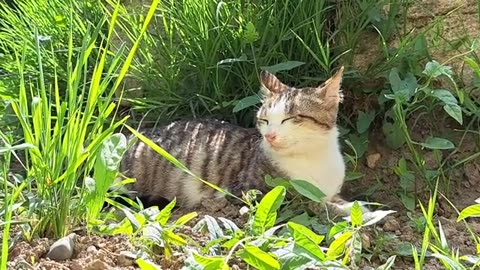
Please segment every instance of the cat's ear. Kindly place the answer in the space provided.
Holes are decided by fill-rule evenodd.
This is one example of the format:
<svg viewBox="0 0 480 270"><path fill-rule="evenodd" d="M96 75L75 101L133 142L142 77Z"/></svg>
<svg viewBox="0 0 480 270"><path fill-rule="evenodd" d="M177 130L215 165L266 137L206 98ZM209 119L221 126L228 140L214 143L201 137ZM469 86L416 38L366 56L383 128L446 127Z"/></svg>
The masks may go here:
<svg viewBox="0 0 480 270"><path fill-rule="evenodd" d="M342 101L343 99L343 95L341 91L341 86L343 75L344 67L342 66L336 73L321 85L320 86L316 88L316 90L322 97L324 99L338 103Z"/></svg>
<svg viewBox="0 0 480 270"><path fill-rule="evenodd" d="M276 76L269 72L268 71L262 70L260 74L261 88L262 92L267 95L276 94L278 94L288 89L288 86L282 83Z"/></svg>

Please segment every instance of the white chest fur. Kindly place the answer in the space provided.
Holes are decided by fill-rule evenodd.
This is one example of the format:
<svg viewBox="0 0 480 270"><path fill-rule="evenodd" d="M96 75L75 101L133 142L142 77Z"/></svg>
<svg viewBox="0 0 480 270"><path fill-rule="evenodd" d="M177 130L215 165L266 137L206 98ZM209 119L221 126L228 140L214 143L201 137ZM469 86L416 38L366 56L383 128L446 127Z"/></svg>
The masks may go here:
<svg viewBox="0 0 480 270"><path fill-rule="evenodd" d="M326 196L326 200L330 199L339 192L344 181L345 171L345 165L342 156L336 143L327 147L312 155L313 154L302 156L276 156L272 157L274 161L283 171L287 173L290 179L306 180L318 187Z"/></svg>

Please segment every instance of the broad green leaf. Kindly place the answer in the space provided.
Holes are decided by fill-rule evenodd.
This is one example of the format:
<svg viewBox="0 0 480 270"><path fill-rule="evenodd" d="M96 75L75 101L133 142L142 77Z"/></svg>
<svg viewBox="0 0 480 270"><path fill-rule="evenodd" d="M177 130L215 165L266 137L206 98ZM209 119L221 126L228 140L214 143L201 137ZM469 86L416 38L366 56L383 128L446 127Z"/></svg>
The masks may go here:
<svg viewBox="0 0 480 270"><path fill-rule="evenodd" d="M308 228L303 225L292 222L288 222L287 225L290 232L294 237L295 240L299 235L304 236L308 238L313 241L316 245L318 245L322 242L325 237L317 234Z"/></svg>
<svg viewBox="0 0 480 270"><path fill-rule="evenodd" d="M438 99L444 103L443 107L445 111L446 112L459 123L463 124L462 112L461 108L458 104L458 102L454 95L449 91L444 89L440 89L432 91L432 96L433 96Z"/></svg>
<svg viewBox="0 0 480 270"><path fill-rule="evenodd" d="M359 111L356 123L356 128L358 133L362 133L366 132L375 118L375 110L371 110L366 113L362 112L364 111Z"/></svg>
<svg viewBox="0 0 480 270"><path fill-rule="evenodd" d="M137 265L138 265L141 270L160 270L162 269L161 266L158 265L151 261L139 258L139 259L136 260Z"/></svg>
<svg viewBox="0 0 480 270"><path fill-rule="evenodd" d="M252 232L258 235L264 233L265 231L273 226L276 218L276 212L279 208L283 202L286 192L286 188L282 186L278 186L274 188L263 197L257 208L252 226Z"/></svg>
<svg viewBox="0 0 480 270"><path fill-rule="evenodd" d="M348 138L351 144L354 148L356 153L357 158L361 158L364 155L368 148L369 141L368 137L368 133L364 133L358 134L352 133L348 135Z"/></svg>
<svg viewBox="0 0 480 270"><path fill-rule="evenodd" d="M239 256L246 262L257 269L261 270L280 269L280 263L273 256L257 247L249 244L246 244L243 249L239 251Z"/></svg>
<svg viewBox="0 0 480 270"><path fill-rule="evenodd" d="M233 113L240 111L253 106L260 103L261 101L260 97L257 95L253 95L245 97L238 101L233 109Z"/></svg>
<svg viewBox="0 0 480 270"><path fill-rule="evenodd" d="M358 202L356 201L355 201L352 206L350 215L351 221L353 226L358 227L356 226L361 226L363 221L362 214L362 210Z"/></svg>
<svg viewBox="0 0 480 270"><path fill-rule="evenodd" d="M467 207L461 211L458 218L457 217L457 222L469 217L480 217L480 204L476 204Z"/></svg>
<svg viewBox="0 0 480 270"><path fill-rule="evenodd" d="M324 261L325 255L318 245L322 241L324 237L316 234L307 228L299 224L291 223L293 222L288 222L287 224L289 232L292 234L295 241L294 246L294 252L298 254L306 253L310 257L320 261Z"/></svg>
<svg viewBox="0 0 480 270"><path fill-rule="evenodd" d="M326 195L317 187L311 183L307 181L303 180L291 180L290 182L291 184L297 192L313 201L318 202L322 202Z"/></svg>
<svg viewBox="0 0 480 270"><path fill-rule="evenodd" d="M418 86L417 81L415 77L411 72L407 73L404 79L401 79L397 68L392 68L389 74L389 80L395 99L398 99L403 102L405 101L409 101L411 97L413 97Z"/></svg>
<svg viewBox="0 0 480 270"><path fill-rule="evenodd" d="M97 153L94 168L94 175L93 177L95 185L93 192L87 194L86 199L86 203L88 216L88 220L95 219L100 212L104 202L107 191L117 177L117 171L123 155L126 150L127 144L125 135L119 133L111 135L111 137L104 141Z"/></svg>
<svg viewBox="0 0 480 270"><path fill-rule="evenodd" d="M453 73L451 69L451 67L442 65L435 60L431 60L433 61L427 63L423 72L425 74L430 77L436 78L437 77L441 75L445 75L450 77Z"/></svg>
<svg viewBox="0 0 480 270"><path fill-rule="evenodd" d="M438 90L433 90L431 94L436 98L446 104L458 104L458 102L454 95L449 91L444 89L436 89Z"/></svg>
<svg viewBox="0 0 480 270"><path fill-rule="evenodd" d="M345 247L347 241L351 239L352 235L352 231L346 231L339 236L331 243L327 252L327 256L333 258L335 258L340 255L344 251Z"/></svg>
<svg viewBox="0 0 480 270"><path fill-rule="evenodd" d="M243 41L246 43L252 43L258 40L259 36L258 32L256 30L255 26L252 22L248 22L243 32Z"/></svg>
<svg viewBox="0 0 480 270"><path fill-rule="evenodd" d="M287 180L283 178L275 177L277 178L272 178L271 176L267 175L265 178L265 180L266 184L270 186L270 187L283 186L287 188L292 186L290 182L290 181Z"/></svg>
<svg viewBox="0 0 480 270"><path fill-rule="evenodd" d="M382 130L386 138L387 145L394 149L397 149L404 145L405 141L405 138L400 127L395 123L384 122L383 127L382 125Z"/></svg>
<svg viewBox="0 0 480 270"><path fill-rule="evenodd" d="M165 241L167 241L175 245L183 246L187 245L187 242L183 238L176 234L170 229L164 231L163 234Z"/></svg>
<svg viewBox="0 0 480 270"><path fill-rule="evenodd" d="M223 264L224 258L220 256L207 257L196 253L197 252L193 252L193 257L195 260L195 261L204 266L206 266L213 263L219 263L219 265Z"/></svg>
<svg viewBox="0 0 480 270"><path fill-rule="evenodd" d="M176 198L175 198L165 206L160 212L156 218L156 222L157 220L162 226L166 225L166 224L170 218L172 209L175 207L176 202Z"/></svg>
<svg viewBox="0 0 480 270"><path fill-rule="evenodd" d="M261 67L261 69L266 70L272 73L276 73L280 71L287 71L297 67L301 66L305 64L305 62L293 61L287 61L274 65Z"/></svg>
<svg viewBox="0 0 480 270"><path fill-rule="evenodd" d="M462 110L460 106L456 104L446 104L442 107L445 111L446 112L460 124L463 124L463 121Z"/></svg>
<svg viewBox="0 0 480 270"><path fill-rule="evenodd" d="M197 212L193 212L186 214L176 220L175 225L181 226L185 224L194 218L198 216L198 213Z"/></svg>
<svg viewBox="0 0 480 270"><path fill-rule="evenodd" d="M348 228L349 224L345 221L341 222L339 222L334 225L330 230L329 232L329 236L330 238L343 231L347 228Z"/></svg>
<svg viewBox="0 0 480 270"><path fill-rule="evenodd" d="M443 138L434 137L430 137L426 139L424 143L418 143L422 146L429 149L437 149L444 150L451 149L455 148L455 146L452 142L448 140Z"/></svg>

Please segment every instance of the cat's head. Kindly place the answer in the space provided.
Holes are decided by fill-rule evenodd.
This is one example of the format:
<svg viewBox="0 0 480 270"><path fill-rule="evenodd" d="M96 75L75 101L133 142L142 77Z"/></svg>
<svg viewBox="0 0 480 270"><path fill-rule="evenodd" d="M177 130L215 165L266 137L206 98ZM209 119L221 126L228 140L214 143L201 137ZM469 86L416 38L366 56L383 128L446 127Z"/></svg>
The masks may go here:
<svg viewBox="0 0 480 270"><path fill-rule="evenodd" d="M341 89L340 89L343 72L343 66L337 73L318 87L297 88L288 86L283 83L274 75L266 71L262 71L261 76L261 87L265 95L262 105L257 113L257 127L263 136L263 147L280 154L285 154L302 153L318 146L320 147L325 144L337 139L338 133L336 123L339 105L342 99Z"/></svg>

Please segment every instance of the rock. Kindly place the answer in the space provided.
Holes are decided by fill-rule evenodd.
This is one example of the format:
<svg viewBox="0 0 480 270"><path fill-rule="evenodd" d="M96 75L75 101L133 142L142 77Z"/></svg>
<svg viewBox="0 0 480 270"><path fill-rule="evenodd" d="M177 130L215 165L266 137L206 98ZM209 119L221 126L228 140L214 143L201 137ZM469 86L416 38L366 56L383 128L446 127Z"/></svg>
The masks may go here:
<svg viewBox="0 0 480 270"><path fill-rule="evenodd" d="M468 182L472 185L478 185L480 182L480 166L475 163L469 163L465 165L464 171L466 178L467 176Z"/></svg>
<svg viewBox="0 0 480 270"><path fill-rule="evenodd" d="M392 218L391 218L387 220L386 220L383 226L383 230L389 232L394 232L400 229L400 225L398 221L396 219Z"/></svg>
<svg viewBox="0 0 480 270"><path fill-rule="evenodd" d="M96 254L98 251L96 247L92 245L87 247L86 252L89 254Z"/></svg>
<svg viewBox="0 0 480 270"><path fill-rule="evenodd" d="M63 261L71 258L73 254L74 248L74 242L76 235L75 233L72 233L56 241L50 248L46 256L51 259L57 261Z"/></svg>
<svg viewBox="0 0 480 270"><path fill-rule="evenodd" d="M371 169L372 169L376 168L381 157L381 154L379 153L372 153L374 154L369 154L367 157L367 166Z"/></svg>
<svg viewBox="0 0 480 270"><path fill-rule="evenodd" d="M127 251L121 251L117 257L118 265L123 267L132 266L134 265L136 257L134 253Z"/></svg>

